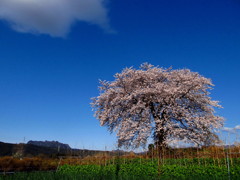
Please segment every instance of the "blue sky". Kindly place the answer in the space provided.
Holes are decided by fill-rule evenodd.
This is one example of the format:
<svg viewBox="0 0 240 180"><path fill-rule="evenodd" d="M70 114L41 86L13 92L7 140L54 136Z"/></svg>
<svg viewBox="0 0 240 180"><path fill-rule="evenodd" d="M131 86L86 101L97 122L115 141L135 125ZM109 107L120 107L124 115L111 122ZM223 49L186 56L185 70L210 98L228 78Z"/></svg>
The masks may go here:
<svg viewBox="0 0 240 180"><path fill-rule="evenodd" d="M146 62L163 67L171 66L175 69L188 68L212 79L215 86L211 93L212 98L220 101L224 109L216 109L217 113L226 119L225 126L233 128L240 124L239 90L240 86L240 2L236 0L200 0L196 1L190 0L150 0L111 0L105 1L91 0L89 4L84 0L59 1L60 5L56 6L55 0L51 4L44 0L40 6L23 0L3 0L0 4L0 135L0 141L16 143L31 140L56 140L64 143L68 143L71 147L95 149L113 149L116 144L115 134L110 135L105 127L100 127L99 122L94 117L90 105L90 98L98 95L98 80L113 80L113 75L126 67L133 66L137 68L141 63ZM232 141L236 135L232 134ZM38 0L28 0L33 2Z"/></svg>

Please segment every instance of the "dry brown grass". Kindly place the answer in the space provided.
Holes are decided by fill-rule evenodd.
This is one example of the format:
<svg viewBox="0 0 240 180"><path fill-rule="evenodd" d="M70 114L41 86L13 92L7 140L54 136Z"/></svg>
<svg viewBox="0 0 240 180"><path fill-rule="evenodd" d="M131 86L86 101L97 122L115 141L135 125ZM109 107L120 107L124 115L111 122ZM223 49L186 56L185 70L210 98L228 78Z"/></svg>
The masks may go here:
<svg viewBox="0 0 240 180"><path fill-rule="evenodd" d="M0 158L0 172L4 172L19 171L33 171L38 170L42 171L47 170L55 170L58 164L58 160L56 159L44 159L36 157L32 158L15 158L7 156L8 157L4 157Z"/></svg>
<svg viewBox="0 0 240 180"><path fill-rule="evenodd" d="M114 164L119 156L112 156L107 153L100 153L91 156L87 156L83 158L77 157L61 157L53 159L41 157L23 158L16 158L8 156L0 158L0 172L19 171L41 171L56 170L59 165L69 164L70 165L98 164L101 165ZM213 158L217 163L220 159L228 157L231 161L234 158L240 158L240 146L236 146L229 148L220 147L216 146L208 147L199 149L197 148L189 148L169 149L163 150L162 154L163 159L168 159L197 158ZM131 153L127 153L119 157L124 160L123 161L137 158L144 159L157 158L159 153L155 150L150 151L152 152L148 152L141 154L136 154L132 152Z"/></svg>

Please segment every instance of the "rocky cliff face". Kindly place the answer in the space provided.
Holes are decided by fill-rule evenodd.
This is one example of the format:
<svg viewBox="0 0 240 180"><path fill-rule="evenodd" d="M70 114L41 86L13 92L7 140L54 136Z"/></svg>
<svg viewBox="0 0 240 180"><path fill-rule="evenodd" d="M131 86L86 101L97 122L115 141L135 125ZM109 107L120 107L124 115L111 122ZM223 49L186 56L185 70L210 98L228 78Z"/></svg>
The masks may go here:
<svg viewBox="0 0 240 180"><path fill-rule="evenodd" d="M57 141L30 141L26 144L30 144L43 147L47 147L56 149L60 150L62 149L66 150L70 150L71 148L68 144L64 144Z"/></svg>

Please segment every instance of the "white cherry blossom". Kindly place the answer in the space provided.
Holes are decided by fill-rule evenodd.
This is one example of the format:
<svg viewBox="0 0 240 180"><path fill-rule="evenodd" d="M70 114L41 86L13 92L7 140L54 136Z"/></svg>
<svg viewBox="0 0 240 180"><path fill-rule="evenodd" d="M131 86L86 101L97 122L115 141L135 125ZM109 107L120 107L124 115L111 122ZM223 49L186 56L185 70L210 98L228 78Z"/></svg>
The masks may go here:
<svg viewBox="0 0 240 180"><path fill-rule="evenodd" d="M203 77L199 73L190 71L189 69L184 69L174 70L171 68L166 69L157 67L147 63L140 65L140 69L126 68L120 73L115 74L115 80L111 82L105 81L100 81L100 96L93 98L92 106L95 111L95 115L100 122L101 126L106 126L110 132L116 131L118 138L118 145L127 147L131 146L135 147L144 146L151 135L154 139L155 143L159 146L164 146L177 141L183 141L196 144L201 145L208 135L216 129L221 128L223 124L223 118L214 114L214 107L221 107L218 102L211 100L209 91L213 85L210 79Z"/></svg>

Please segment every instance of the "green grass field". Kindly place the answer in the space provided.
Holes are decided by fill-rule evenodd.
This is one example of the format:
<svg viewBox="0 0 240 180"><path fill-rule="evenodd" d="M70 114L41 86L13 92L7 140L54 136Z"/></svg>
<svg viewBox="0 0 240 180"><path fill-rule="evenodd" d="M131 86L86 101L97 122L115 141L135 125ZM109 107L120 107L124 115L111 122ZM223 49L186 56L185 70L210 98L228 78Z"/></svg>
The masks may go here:
<svg viewBox="0 0 240 180"><path fill-rule="evenodd" d="M0 179L7 180L13 179L22 180L56 180L60 179L67 180L73 180L77 179L84 180L142 180L148 179L152 180L163 179L181 179L185 180L198 179L221 179L225 180L232 179L240 179L240 158L231 159L231 166L227 167L226 159L220 159L217 161L213 159L209 158L183 159L166 159L159 165L158 159L141 159L137 158L132 160L124 159L119 159L113 163L109 162L105 165L90 164L88 165L64 165L60 166L57 172L32 172L26 173L22 172L16 173L12 175L1 175Z"/></svg>

